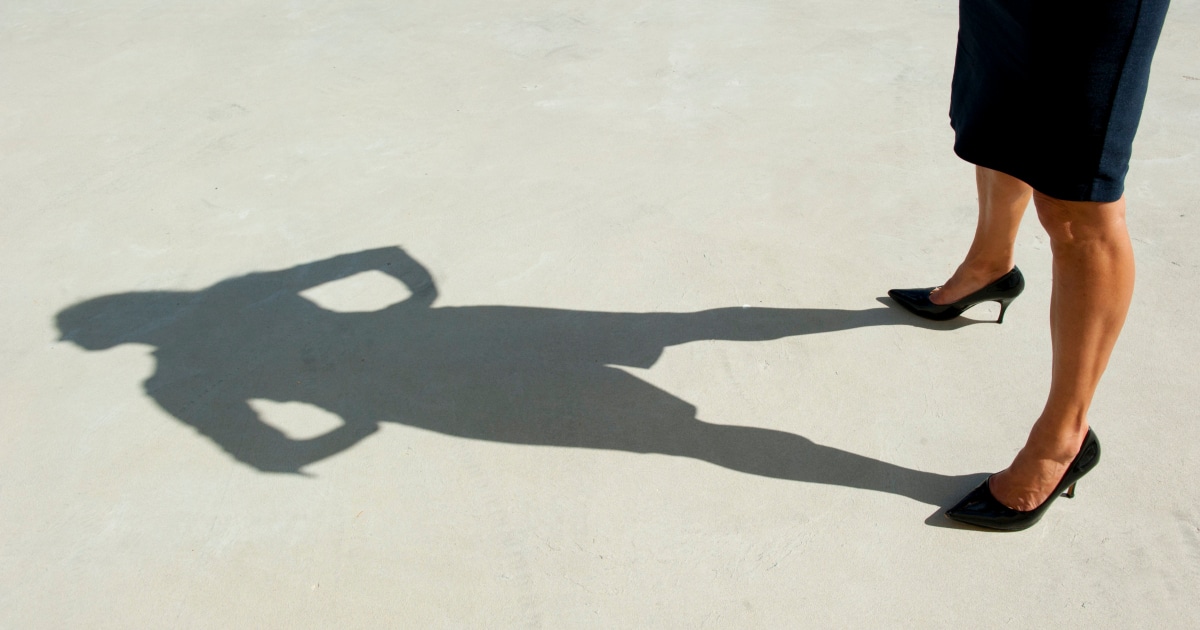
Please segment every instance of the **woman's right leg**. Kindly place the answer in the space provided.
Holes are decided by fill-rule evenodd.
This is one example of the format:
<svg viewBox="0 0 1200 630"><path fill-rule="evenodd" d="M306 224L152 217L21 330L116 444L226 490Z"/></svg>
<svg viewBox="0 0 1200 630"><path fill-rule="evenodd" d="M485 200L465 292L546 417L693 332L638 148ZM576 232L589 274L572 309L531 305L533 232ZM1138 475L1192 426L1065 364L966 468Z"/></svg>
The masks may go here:
<svg viewBox="0 0 1200 630"><path fill-rule="evenodd" d="M979 201L979 212L976 233L965 259L948 281L929 295L934 304L945 304L957 301L986 286L1012 269L1014 265L1014 245L1019 226L1032 194L1032 188L1020 180L998 171L976 166L976 176Z"/></svg>

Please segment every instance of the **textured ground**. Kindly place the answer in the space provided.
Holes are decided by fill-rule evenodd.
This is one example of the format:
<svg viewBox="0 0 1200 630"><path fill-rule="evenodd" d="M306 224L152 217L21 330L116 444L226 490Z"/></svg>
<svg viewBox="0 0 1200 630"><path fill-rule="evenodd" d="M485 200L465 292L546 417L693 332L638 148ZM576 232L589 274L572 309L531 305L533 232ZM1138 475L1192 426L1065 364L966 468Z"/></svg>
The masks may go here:
<svg viewBox="0 0 1200 630"><path fill-rule="evenodd" d="M206 2L8 0L0 5L0 591L0 627L255 628L337 627L754 628L821 627L1191 627L1200 613L1200 461L1196 398L1200 330L1194 294L1200 284L1200 4L1176 0L1163 37L1127 183L1140 280L1129 322L1092 411L1105 460L1033 530L1005 536L949 527L938 512L1015 454L1047 391L1049 250L1031 212L1017 248L1030 287L998 327L985 306L953 325L926 325L879 300L889 287L938 283L950 274L972 234L975 202L971 167L953 157L946 113L958 9L951 0L555 1L214 0Z"/></svg>

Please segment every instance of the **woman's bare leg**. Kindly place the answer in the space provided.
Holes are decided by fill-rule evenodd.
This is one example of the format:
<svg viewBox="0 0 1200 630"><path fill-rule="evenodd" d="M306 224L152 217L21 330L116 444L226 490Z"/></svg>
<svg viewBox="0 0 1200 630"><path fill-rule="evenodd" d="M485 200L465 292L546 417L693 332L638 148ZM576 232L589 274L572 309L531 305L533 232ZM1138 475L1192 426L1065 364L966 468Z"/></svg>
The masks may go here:
<svg viewBox="0 0 1200 630"><path fill-rule="evenodd" d="M1050 318L1053 352L1052 379L1048 400L1025 445L1008 469L992 477L991 489L996 498L1009 507L1020 510L1032 510L1047 499L1077 453L1088 428L1087 413L1095 391L1123 325L1132 295L1134 279L1134 261L1125 221L1125 199L1110 203L1067 202L1036 193L1033 198L1040 220L1050 237L1053 256L1053 283Z"/></svg>
<svg viewBox="0 0 1200 630"><path fill-rule="evenodd" d="M963 262L945 285L931 293L930 300L937 305L954 302L984 287L1012 269L1014 244L1022 217L1028 205L1032 191L1030 187L1020 180L994 170L976 166L976 176L979 201L979 212L976 232L971 246Z"/></svg>

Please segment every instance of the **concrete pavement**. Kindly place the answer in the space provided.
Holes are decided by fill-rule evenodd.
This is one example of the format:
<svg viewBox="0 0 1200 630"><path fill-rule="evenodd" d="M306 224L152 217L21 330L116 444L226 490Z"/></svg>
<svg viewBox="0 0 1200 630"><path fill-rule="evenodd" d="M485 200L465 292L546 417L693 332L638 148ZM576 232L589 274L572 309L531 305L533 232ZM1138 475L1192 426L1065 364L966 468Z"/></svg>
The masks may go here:
<svg viewBox="0 0 1200 630"><path fill-rule="evenodd" d="M880 301L890 287L935 284L949 276L972 235L975 201L971 167L953 156L947 111L957 18L956 2L467 1L7 2L0 6L0 328L0 627L247 628L345 627L746 628L847 627L1190 627L1200 612L1200 473L1198 272L1200 265L1200 4L1177 0L1167 20L1128 182L1129 221L1140 268L1134 305L1090 418L1104 445L1104 462L1032 530L1007 536L952 527L939 512L1014 455L1045 398L1049 366L1049 249L1031 212L1017 247L1029 286L999 327L982 305L954 324L928 325Z"/></svg>

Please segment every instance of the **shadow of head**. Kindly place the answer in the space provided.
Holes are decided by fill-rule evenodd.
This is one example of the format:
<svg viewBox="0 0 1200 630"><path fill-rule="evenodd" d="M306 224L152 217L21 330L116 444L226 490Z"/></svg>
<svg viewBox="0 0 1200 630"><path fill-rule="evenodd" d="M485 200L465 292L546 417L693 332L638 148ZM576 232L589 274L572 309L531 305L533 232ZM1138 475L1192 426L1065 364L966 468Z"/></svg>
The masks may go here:
<svg viewBox="0 0 1200 630"><path fill-rule="evenodd" d="M62 341L69 341L87 350L102 350L126 343L143 342L156 330L168 325L187 307L190 293L174 292L161 291L110 295L93 298L70 307L58 313L56 323Z"/></svg>
<svg viewBox="0 0 1200 630"><path fill-rule="evenodd" d="M348 277L363 271L374 270L389 274L408 288L410 297L397 305L409 310L429 308L438 297L438 291L430 273L400 247L384 247L341 255L280 270L257 272L230 278L199 291L149 291L102 296L79 303L60 311L55 320L62 340L74 343L88 350L102 350L126 343L178 343L180 339L162 339L156 334L165 329L182 330L227 330L246 317L266 313L299 312L304 309L298 295L302 290ZM202 344L205 339L192 339Z"/></svg>

